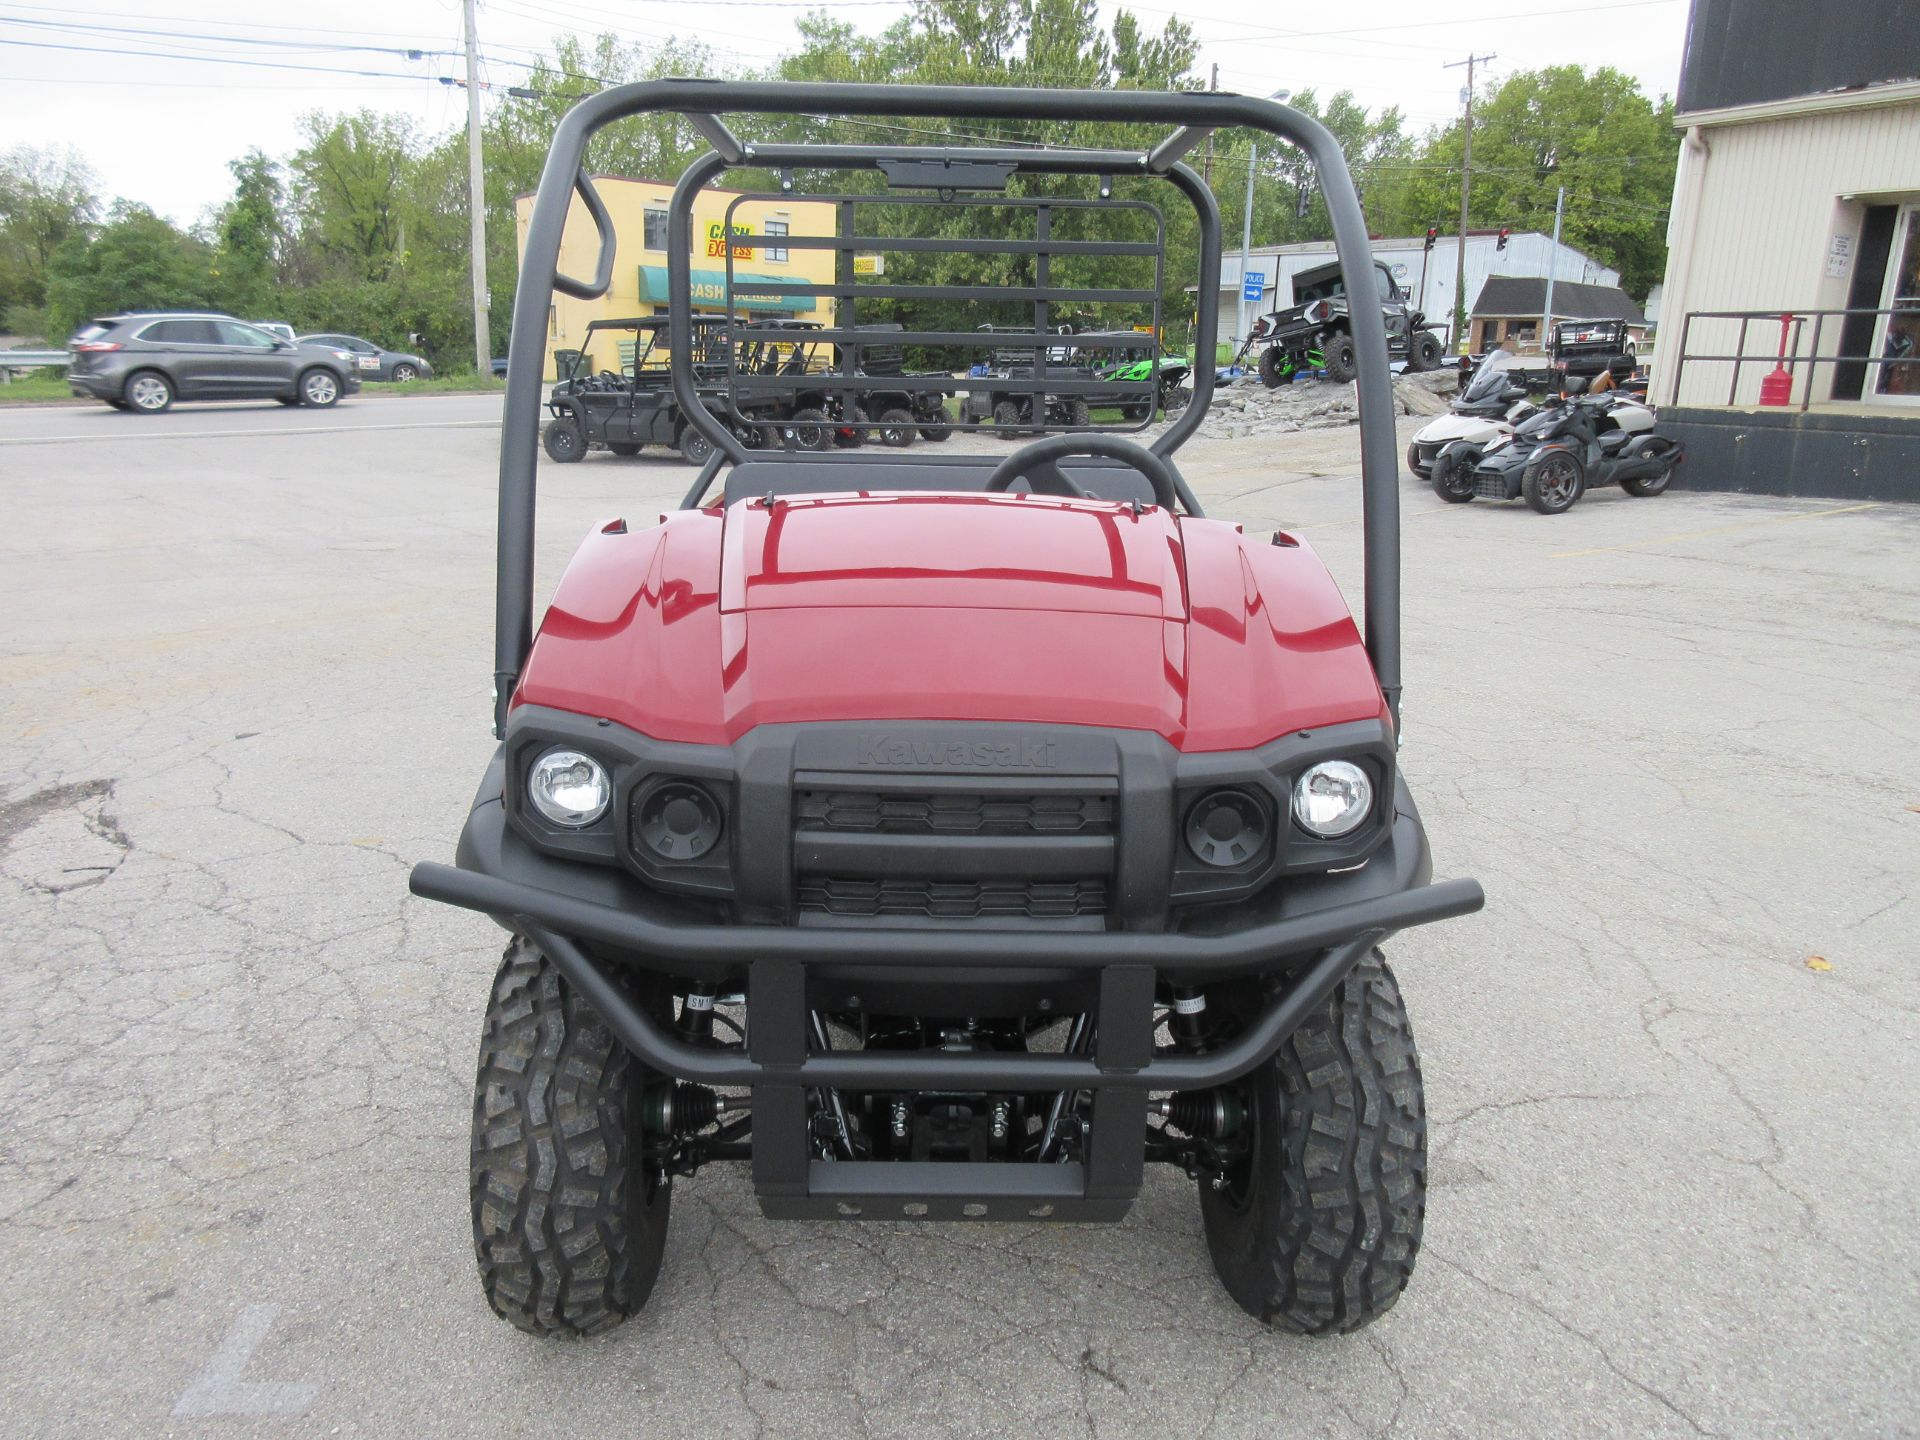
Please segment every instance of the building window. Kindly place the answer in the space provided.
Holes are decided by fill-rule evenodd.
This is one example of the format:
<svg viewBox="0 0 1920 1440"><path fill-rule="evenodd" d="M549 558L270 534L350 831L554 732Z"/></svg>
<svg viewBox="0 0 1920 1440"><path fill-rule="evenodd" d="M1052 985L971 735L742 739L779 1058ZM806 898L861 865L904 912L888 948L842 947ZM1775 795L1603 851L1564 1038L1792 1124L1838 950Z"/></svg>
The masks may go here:
<svg viewBox="0 0 1920 1440"><path fill-rule="evenodd" d="M790 256L788 250L785 246L777 247L766 246L761 249L762 258L770 262L786 262ZM789 233L788 222L768 220L764 226L764 232L767 237L786 237Z"/></svg>
<svg viewBox="0 0 1920 1440"><path fill-rule="evenodd" d="M643 247L648 250L665 251L668 247L668 210L648 207L643 211Z"/></svg>
<svg viewBox="0 0 1920 1440"><path fill-rule="evenodd" d="M557 305L549 305L549 336L555 338L560 337L561 333L558 321Z"/></svg>

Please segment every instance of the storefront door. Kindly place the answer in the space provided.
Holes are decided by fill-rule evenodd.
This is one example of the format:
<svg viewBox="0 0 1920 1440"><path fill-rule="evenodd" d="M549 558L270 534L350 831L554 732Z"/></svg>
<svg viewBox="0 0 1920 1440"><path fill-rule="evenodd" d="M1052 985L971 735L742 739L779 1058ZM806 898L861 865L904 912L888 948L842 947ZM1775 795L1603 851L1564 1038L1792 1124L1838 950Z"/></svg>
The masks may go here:
<svg viewBox="0 0 1920 1440"><path fill-rule="evenodd" d="M1874 354L1892 362L1870 367L1878 373L1870 379L1869 395L1877 402L1920 406L1920 204L1904 205L1897 220L1881 307L1895 313L1879 318Z"/></svg>

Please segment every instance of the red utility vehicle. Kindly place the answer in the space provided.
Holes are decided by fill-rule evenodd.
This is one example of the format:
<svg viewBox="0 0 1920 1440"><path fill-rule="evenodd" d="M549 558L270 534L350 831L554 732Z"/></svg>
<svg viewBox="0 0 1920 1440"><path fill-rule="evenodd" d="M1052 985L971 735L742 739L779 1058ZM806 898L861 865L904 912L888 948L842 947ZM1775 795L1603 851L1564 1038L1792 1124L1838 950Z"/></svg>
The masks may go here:
<svg viewBox="0 0 1920 1440"><path fill-rule="evenodd" d="M1132 93L669 81L612 89L580 103L561 123L526 238L502 440L495 754L450 866L416 866L415 893L489 914L512 934L487 1010L475 1097L471 1197L481 1280L496 1312L535 1334L594 1333L644 1305L660 1270L674 1182L715 1161L747 1161L764 1212L777 1219L1119 1220L1153 1160L1194 1178L1206 1240L1226 1289L1254 1316L1301 1333L1353 1330L1391 1307L1412 1273L1425 1206L1425 1116L1413 1035L1380 943L1394 932L1480 908L1475 882L1431 883L1427 839L1395 754L1399 684L1397 471L1385 339L1378 309L1354 315L1363 443L1367 634L1364 643L1325 568L1302 542L1206 519L1171 458L1207 411L1213 367L1196 369L1194 402L1147 446L1106 431L1043 438L1003 457L752 452L703 402L689 364L691 202L728 168L776 176L879 170L889 188L840 196L837 234L780 239L835 252L834 280L770 282L835 304L823 342L856 338L860 307L953 301L1020 308L1032 370L975 383L1068 399L1122 383L1047 363L1054 306L1159 308L1165 231L1145 193L1170 190L1196 210L1200 295L1217 292L1222 238L1214 198L1181 157L1212 128L1243 125L1291 140L1317 163L1350 286L1371 274L1365 227L1335 140L1311 118L1266 101L1213 93ZM581 164L594 131L644 110L682 113L713 147L681 177L669 213L673 384L681 411L716 447L679 513L653 529L607 520L587 535L534 634L532 557L541 354L550 290L597 295L612 275L611 223ZM772 114L1129 121L1175 128L1138 150L887 148L740 142L724 116ZM593 281L556 274L562 229L575 192L602 235ZM932 282L965 253L1019 256L1031 283L1005 288ZM923 355L979 343L976 331L907 330L900 342ZM923 230L863 221L876 203L930 208ZM968 379L935 372L869 381L966 390ZM881 277L855 277L852 255L892 246ZM1130 219L1111 243L1087 238L1106 206ZM1192 353L1214 353L1214 306L1201 306ZM856 403L863 377L851 365L830 382ZM1093 260L1148 267L1133 285Z"/></svg>

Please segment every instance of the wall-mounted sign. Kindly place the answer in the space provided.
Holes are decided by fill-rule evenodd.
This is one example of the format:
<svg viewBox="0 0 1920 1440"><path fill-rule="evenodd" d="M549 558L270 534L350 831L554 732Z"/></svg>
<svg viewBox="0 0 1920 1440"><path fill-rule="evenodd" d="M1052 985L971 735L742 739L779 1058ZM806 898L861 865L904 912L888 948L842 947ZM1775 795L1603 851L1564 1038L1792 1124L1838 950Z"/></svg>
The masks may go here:
<svg viewBox="0 0 1920 1440"><path fill-rule="evenodd" d="M707 224L706 254L708 258L726 259L728 227L724 222L714 221ZM754 247L736 245L732 247L733 259L753 259ZM732 235L750 237L755 233L750 225L736 223L731 227Z"/></svg>
<svg viewBox="0 0 1920 1440"><path fill-rule="evenodd" d="M1837 234L1831 236L1827 256L1825 273L1828 278L1843 278L1848 271L1853 251L1854 239L1852 235Z"/></svg>
<svg viewBox="0 0 1920 1440"><path fill-rule="evenodd" d="M853 259L853 271L856 276L883 276L885 272L885 258L883 254L856 254Z"/></svg>

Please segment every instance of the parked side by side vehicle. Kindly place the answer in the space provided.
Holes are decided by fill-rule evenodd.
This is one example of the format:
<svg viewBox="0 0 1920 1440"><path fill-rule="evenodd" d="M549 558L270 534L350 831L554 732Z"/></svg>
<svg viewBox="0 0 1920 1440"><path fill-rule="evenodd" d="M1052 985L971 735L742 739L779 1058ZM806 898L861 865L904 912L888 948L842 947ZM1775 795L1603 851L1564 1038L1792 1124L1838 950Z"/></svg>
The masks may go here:
<svg viewBox="0 0 1920 1440"><path fill-rule="evenodd" d="M100 400L116 408L151 414L163 413L178 400L276 399L282 403L327 407L361 388L361 378L352 353L340 348L285 339L227 315L201 312L156 312L106 316L88 322L69 340L69 384L73 395Z"/></svg>
<svg viewBox="0 0 1920 1440"><path fill-rule="evenodd" d="M548 457L562 463L578 461L596 447L629 458L649 444L677 449L690 463L703 464L713 451L709 440L688 423L673 394L668 359L668 320L662 316L594 320L588 325L580 350L570 353L548 400L549 419L542 440ZM695 318L695 373L710 405L728 412L736 433L757 446L760 431L736 411L729 411L715 387L720 366L715 360L724 323L720 316L700 316Z"/></svg>
<svg viewBox="0 0 1920 1440"><path fill-rule="evenodd" d="M299 343L321 345L350 352L362 380L400 383L433 378L433 367L422 355L391 350L359 336L330 332L298 336Z"/></svg>
<svg viewBox="0 0 1920 1440"><path fill-rule="evenodd" d="M1345 384L1357 374L1350 303L1337 262L1300 272L1292 278L1294 305L1269 313L1265 332L1258 341L1266 346L1259 361L1262 379L1270 388L1287 383L1302 370L1324 369L1330 379ZM1442 364L1443 348L1421 311L1415 310L1385 264L1374 262L1377 296L1387 333L1390 360L1403 360L1410 371L1432 370Z"/></svg>
<svg viewBox="0 0 1920 1440"><path fill-rule="evenodd" d="M1553 326L1548 355L1556 380L1593 377L1610 368L1616 359L1624 356L1635 369L1638 364L1637 349L1625 320L1561 320Z"/></svg>

